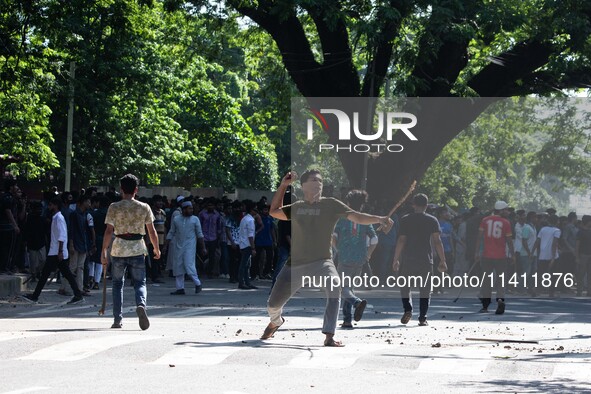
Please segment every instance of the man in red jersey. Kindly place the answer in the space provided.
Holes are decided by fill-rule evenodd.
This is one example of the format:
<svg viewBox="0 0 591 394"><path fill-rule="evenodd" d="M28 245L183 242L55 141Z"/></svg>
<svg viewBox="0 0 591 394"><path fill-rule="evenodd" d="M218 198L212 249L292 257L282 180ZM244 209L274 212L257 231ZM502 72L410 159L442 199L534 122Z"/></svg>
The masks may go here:
<svg viewBox="0 0 591 394"><path fill-rule="evenodd" d="M488 307L491 302L492 288L493 282L496 286L497 290L497 305L496 314L503 314L505 310L505 298L504 300L505 285L509 278L500 279L500 275L506 273L507 263L507 249L514 265L515 261L514 247L512 237L512 227L507 217L509 213L508 204L503 201L496 201L493 214L482 219L479 229L479 236L477 240L476 249L475 261L480 261L481 268L484 274L484 279L481 285L481 295L482 309L479 311L483 313L488 312ZM480 255L480 243L484 241L482 259ZM494 272L494 283L489 275Z"/></svg>

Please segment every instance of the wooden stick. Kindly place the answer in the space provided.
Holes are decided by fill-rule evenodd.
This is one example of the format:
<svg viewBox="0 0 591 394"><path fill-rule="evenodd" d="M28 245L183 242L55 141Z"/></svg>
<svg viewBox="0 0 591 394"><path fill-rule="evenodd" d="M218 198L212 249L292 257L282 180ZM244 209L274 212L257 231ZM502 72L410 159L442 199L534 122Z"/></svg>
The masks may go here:
<svg viewBox="0 0 591 394"><path fill-rule="evenodd" d="M505 339L503 339L481 338L466 338L466 340L475 341L497 342L502 343L515 343L534 344L538 344L539 342L538 341L528 340Z"/></svg>
<svg viewBox="0 0 591 394"><path fill-rule="evenodd" d="M105 314L104 313L106 308L106 295L107 289L106 276L107 266L103 266L103 283L102 300L102 304L101 308L98 313L100 317L101 316Z"/></svg>
<svg viewBox="0 0 591 394"><path fill-rule="evenodd" d="M405 202L415 189L417 182L418 181L414 180L413 181L408 190L405 194L396 204L390 211L387 217L391 217L401 205ZM386 235L391 230L393 223L391 225L387 226L383 226L383 225L378 228L378 232L380 230L384 232Z"/></svg>

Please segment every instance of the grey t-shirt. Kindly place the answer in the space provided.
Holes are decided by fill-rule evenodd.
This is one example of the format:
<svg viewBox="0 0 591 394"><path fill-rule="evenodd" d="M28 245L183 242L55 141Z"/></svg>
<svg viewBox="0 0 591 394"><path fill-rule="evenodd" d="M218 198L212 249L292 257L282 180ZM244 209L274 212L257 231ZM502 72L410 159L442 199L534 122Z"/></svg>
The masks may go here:
<svg viewBox="0 0 591 394"><path fill-rule="evenodd" d="M332 259L332 236L337 220L345 217L353 210L339 200L332 198L321 198L318 202L310 204L302 200L282 208L288 219L291 220L292 228L292 239L291 256L288 264L293 265L300 265L309 263L320 260Z"/></svg>

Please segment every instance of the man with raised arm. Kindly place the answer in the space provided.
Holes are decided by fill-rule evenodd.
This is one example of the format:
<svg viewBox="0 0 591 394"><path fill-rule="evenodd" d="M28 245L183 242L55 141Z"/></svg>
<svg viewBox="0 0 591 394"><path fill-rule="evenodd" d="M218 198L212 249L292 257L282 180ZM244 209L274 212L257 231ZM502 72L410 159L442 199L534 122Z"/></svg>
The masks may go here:
<svg viewBox="0 0 591 394"><path fill-rule="evenodd" d="M303 286L302 281L303 276L314 276L329 279L326 283L334 283L330 278L339 276L332 259L332 235L336 222L341 218L346 218L355 223L367 225L374 224L391 225L391 218L366 214L355 211L336 199L322 197L323 178L318 170L310 170L303 173L300 180L303 194L303 199L287 206L282 206L283 197L286 190L296 179L296 173L288 172L283 178L280 185L271 202L270 215L280 220L290 220L292 225L292 246L290 259L279 274L270 294L267 305L270 321L260 339L270 339L285 320L282 316L283 305ZM324 346L343 347L341 342L334 339L338 316L341 287L324 286L327 301L322 331L325 335Z"/></svg>

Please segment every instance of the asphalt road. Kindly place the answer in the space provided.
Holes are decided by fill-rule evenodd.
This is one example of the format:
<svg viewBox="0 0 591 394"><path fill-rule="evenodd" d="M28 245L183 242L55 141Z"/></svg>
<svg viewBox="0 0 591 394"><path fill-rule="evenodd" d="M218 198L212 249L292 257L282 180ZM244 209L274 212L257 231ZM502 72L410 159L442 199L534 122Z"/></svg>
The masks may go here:
<svg viewBox="0 0 591 394"><path fill-rule="evenodd" d="M396 290L364 290L357 293L370 302L363 318L352 330L339 329L336 336L347 345L342 348L324 348L320 330L325 302L320 292L300 292L287 306L285 312L286 323L270 341L258 339L268 322L265 307L270 282L258 281L259 290L242 291L222 280L205 280L202 294L194 295L188 282L186 296L172 296L173 280L168 278L163 285L148 285L150 329L141 332L134 311L132 287L125 288L124 325L122 330L109 329L112 322L110 295L106 316L98 317L101 295L97 290L80 305L66 305L67 298L57 295L55 283L47 286L41 298L42 303L32 305L16 298L0 300L0 392L5 393L137 393L251 393L274 392L314 393L406 392L467 393L512 392L591 392L591 331L590 298L507 298L507 312L503 315L477 313L479 305L474 293L469 292L455 304L455 292L432 298L428 327L419 327L415 315L407 327L400 323L402 308ZM511 341L537 341L537 344L485 341L480 339Z"/></svg>

